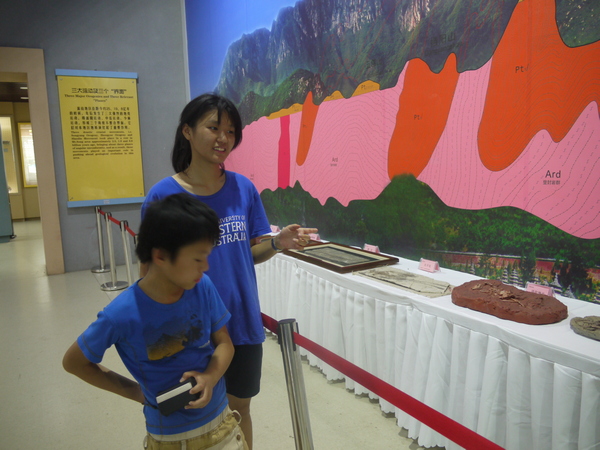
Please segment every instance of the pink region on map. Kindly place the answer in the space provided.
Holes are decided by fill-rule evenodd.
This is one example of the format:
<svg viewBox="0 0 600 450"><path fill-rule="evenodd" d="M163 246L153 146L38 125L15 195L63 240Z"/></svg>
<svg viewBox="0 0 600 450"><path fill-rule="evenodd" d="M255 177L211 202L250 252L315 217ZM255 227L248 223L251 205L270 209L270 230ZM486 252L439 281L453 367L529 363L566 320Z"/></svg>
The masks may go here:
<svg viewBox="0 0 600 450"><path fill-rule="evenodd" d="M279 141L281 134L280 119L270 120L264 117L245 127L243 131L243 138L241 143L231 154L225 164L226 169L241 173L253 181L259 192L268 189L274 191L278 186L278 157Z"/></svg>
<svg viewBox="0 0 600 450"><path fill-rule="evenodd" d="M314 128L311 148L305 162L302 166L293 165L290 179L292 186L297 179L302 186L323 204L330 196L336 199L346 207L351 200L375 199L390 182L387 171L389 139L393 133L398 106L398 99L403 83L399 82L394 89L373 92L345 99L323 102L320 106L319 114ZM297 148L300 125L300 115L296 114L291 121L292 150ZM295 152L291 160L295 160Z"/></svg>
<svg viewBox="0 0 600 450"><path fill-rule="evenodd" d="M376 198L390 182L387 172L388 145L395 126L395 120L398 109L398 99L402 89L404 77L403 71L395 88L377 91L345 99L326 101L321 104L307 159L301 167L295 163L301 123L301 113L290 114L290 187L299 181L303 188L323 204L332 197L346 207L351 200ZM277 162L276 158L281 132L279 119L271 120L262 118L244 128L243 143L232 154L227 162L227 168L241 173L252 179L260 193L265 189L275 190L278 186ZM253 169L259 162L265 166L259 171Z"/></svg>
<svg viewBox="0 0 600 450"><path fill-rule="evenodd" d="M582 113L562 142L553 142L548 132L542 130L530 142L514 163L505 170L493 172L484 167L478 155L477 132L483 112L490 66L490 62L478 70L461 74L446 127L429 163L418 178L429 185L448 206L473 210L505 206L513 206L529 212L574 236L591 239L600 237L600 162L598 156L598 145L600 141L600 123L597 103L591 103Z"/></svg>
<svg viewBox="0 0 600 450"><path fill-rule="evenodd" d="M480 161L477 145L477 135L484 108L491 61L479 69L462 73L459 79L446 127L428 164L417 179L429 185L449 207L474 210L505 206L512 206L525 210L575 236L590 239L600 238L600 160L598 156L600 143L600 122L597 103L589 104L562 141L554 143L546 131L539 132L510 167L498 172L489 171ZM295 164L301 119L301 112L289 116L289 186L299 181L304 189L323 204L332 196L346 207L351 200L376 198L389 183L387 168L387 151L394 128L404 81L404 70L395 87L345 99L328 101L321 104L308 156L302 167ZM264 189L275 190L286 177L279 177L282 161L278 160L279 151L287 138L280 119L271 120L263 118L245 127L243 142L227 160L227 168L249 176L261 193Z"/></svg>

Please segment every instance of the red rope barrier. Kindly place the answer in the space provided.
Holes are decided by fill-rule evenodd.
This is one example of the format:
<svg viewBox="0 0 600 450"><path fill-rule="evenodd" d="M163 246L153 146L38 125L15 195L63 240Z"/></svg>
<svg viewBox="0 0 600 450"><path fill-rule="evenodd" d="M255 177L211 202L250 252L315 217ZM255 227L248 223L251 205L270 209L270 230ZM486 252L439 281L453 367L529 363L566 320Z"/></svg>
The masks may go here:
<svg viewBox="0 0 600 450"><path fill-rule="evenodd" d="M120 222L111 216L108 216L110 221L117 225L120 225Z"/></svg>
<svg viewBox="0 0 600 450"><path fill-rule="evenodd" d="M136 234L129 226L125 226L126 230L133 238L134 236L135 238ZM118 225L120 225L120 221L119 221L115 219L111 216L109 216L109 219L114 223ZM100 214L105 216L107 214L100 208L98 208L98 211Z"/></svg>
<svg viewBox="0 0 600 450"><path fill-rule="evenodd" d="M261 313L263 324L268 330L275 334L277 334L278 328L278 322L274 319L267 315L263 313Z"/></svg>
<svg viewBox="0 0 600 450"><path fill-rule="evenodd" d="M466 449L481 450L503 450L500 446L487 439L461 424L448 417L383 381L357 366L299 334L294 332L293 334L295 342L334 368L379 396L444 436ZM278 322L262 313L264 327L276 334Z"/></svg>
<svg viewBox="0 0 600 450"><path fill-rule="evenodd" d="M133 237L137 236L136 235L136 233L128 226L126 226L126 231Z"/></svg>

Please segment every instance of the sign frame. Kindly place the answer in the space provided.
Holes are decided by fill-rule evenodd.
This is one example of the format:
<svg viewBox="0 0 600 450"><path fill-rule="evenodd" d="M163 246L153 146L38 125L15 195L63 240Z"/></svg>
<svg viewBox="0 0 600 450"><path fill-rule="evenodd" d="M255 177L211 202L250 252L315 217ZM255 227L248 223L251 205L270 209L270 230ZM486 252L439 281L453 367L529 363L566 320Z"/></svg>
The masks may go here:
<svg viewBox="0 0 600 450"><path fill-rule="evenodd" d="M138 97L137 91L138 75L132 72L116 72L81 70L55 69L58 87L67 187L67 208L119 204L142 203L145 198L142 161Z"/></svg>

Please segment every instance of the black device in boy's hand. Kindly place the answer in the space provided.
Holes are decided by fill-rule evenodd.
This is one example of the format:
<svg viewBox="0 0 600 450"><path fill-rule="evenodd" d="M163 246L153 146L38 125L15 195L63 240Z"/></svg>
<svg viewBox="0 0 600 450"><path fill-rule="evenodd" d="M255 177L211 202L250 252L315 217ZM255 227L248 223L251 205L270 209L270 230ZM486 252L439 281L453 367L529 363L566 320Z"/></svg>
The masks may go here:
<svg viewBox="0 0 600 450"><path fill-rule="evenodd" d="M163 415L167 416L187 405L191 401L197 400L200 396L200 393L194 394L190 394L190 390L196 385L196 381L194 377L190 377L182 382L166 390L160 392L157 396L158 409Z"/></svg>

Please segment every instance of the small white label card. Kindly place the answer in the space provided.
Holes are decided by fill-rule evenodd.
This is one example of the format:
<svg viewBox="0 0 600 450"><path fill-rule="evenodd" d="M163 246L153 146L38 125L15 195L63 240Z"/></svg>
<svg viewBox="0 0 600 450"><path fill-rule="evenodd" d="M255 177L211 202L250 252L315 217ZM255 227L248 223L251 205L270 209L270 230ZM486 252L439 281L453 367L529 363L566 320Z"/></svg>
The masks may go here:
<svg viewBox="0 0 600 450"><path fill-rule="evenodd" d="M378 246L370 244L365 243L364 246L363 250L375 253L380 253L380 250Z"/></svg>
<svg viewBox="0 0 600 450"><path fill-rule="evenodd" d="M281 231L279 227L275 225L270 225L271 231L271 232L276 233L280 232Z"/></svg>
<svg viewBox="0 0 600 450"><path fill-rule="evenodd" d="M526 286L526 291L539 294L546 295L554 297L554 292L552 287L550 286L545 286L528 282Z"/></svg>
<svg viewBox="0 0 600 450"><path fill-rule="evenodd" d="M319 234L310 233L309 236L311 240L316 241L320 241L320 237Z"/></svg>
<svg viewBox="0 0 600 450"><path fill-rule="evenodd" d="M440 267L438 262L437 261L433 261L421 258L420 261L419 265L419 269L428 272L432 273L440 271Z"/></svg>

